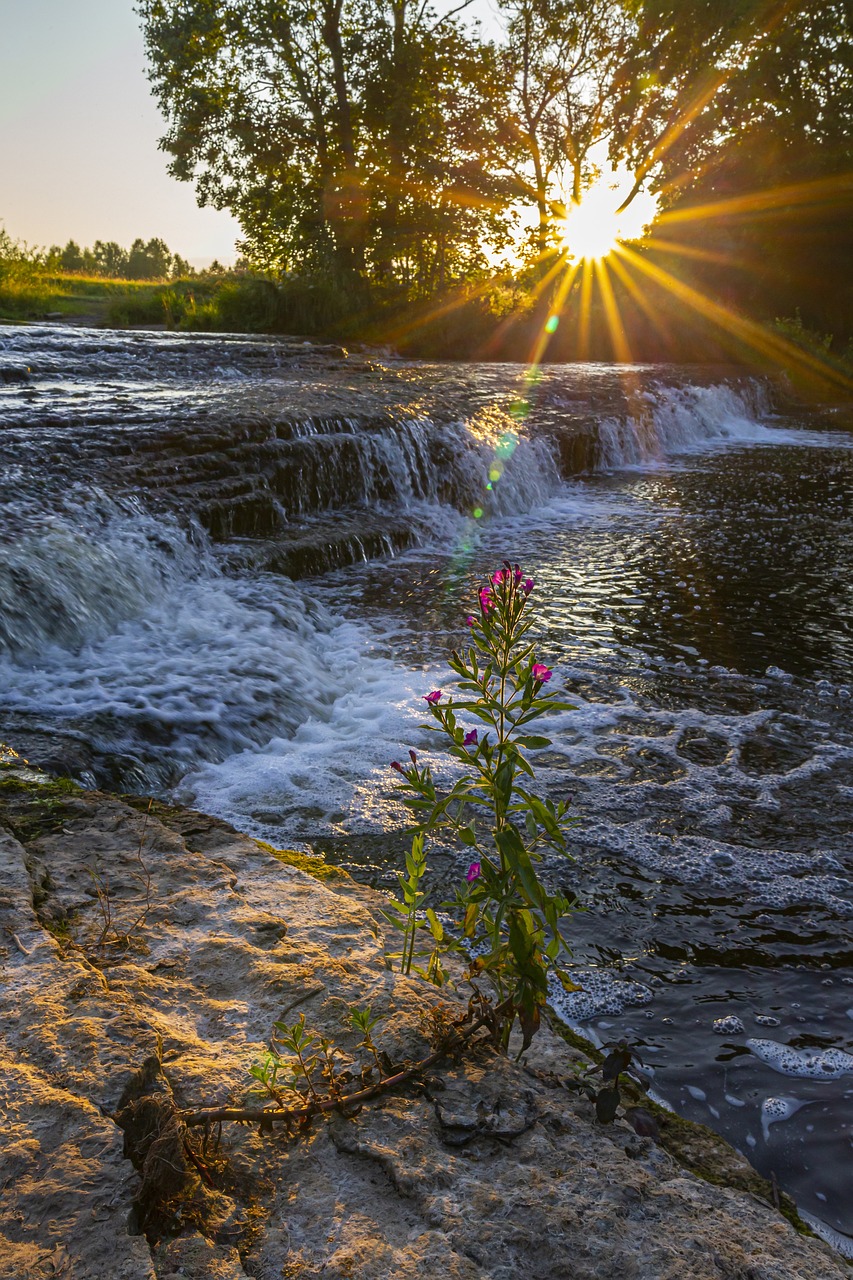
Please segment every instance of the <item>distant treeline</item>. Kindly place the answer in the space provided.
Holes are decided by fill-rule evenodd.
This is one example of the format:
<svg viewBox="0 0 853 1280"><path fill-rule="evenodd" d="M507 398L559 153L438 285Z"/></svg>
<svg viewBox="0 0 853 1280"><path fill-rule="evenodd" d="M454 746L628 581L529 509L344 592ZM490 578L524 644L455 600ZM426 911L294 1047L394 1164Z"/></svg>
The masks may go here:
<svg viewBox="0 0 853 1280"><path fill-rule="evenodd" d="M147 241L137 237L128 249L115 242L96 240L91 248L82 248L71 238L64 247L54 245L41 255L43 265L48 270L126 280L164 280L193 277L197 272L180 254L172 252L161 238L153 238ZM221 265L215 262L210 269L215 272L223 272Z"/></svg>

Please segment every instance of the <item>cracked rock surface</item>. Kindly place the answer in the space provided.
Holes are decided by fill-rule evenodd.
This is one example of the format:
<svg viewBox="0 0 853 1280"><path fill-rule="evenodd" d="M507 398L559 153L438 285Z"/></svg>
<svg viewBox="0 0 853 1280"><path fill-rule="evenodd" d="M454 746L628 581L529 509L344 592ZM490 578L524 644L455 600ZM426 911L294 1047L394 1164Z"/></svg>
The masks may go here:
<svg viewBox="0 0 853 1280"><path fill-rule="evenodd" d="M850 1271L824 1244L801 1235L757 1196L701 1180L623 1122L598 1126L590 1103L561 1087L579 1055L545 1028L521 1064L481 1050L468 1059L436 1067L417 1085L380 1097L353 1116L316 1119L298 1135L232 1123L202 1152L200 1129L187 1150L181 1112L246 1102L249 1065L262 1054L274 1021L304 1013L308 1024L353 1054L356 1038L346 1021L350 1005L386 1015L376 1034L396 1062L428 1054L423 1012L453 999L386 969L377 896L330 869L313 876L217 821L191 812L4 775L0 784L0 1105L0 1280L227 1280L325 1277L329 1280L518 1280L842 1280Z"/></svg>

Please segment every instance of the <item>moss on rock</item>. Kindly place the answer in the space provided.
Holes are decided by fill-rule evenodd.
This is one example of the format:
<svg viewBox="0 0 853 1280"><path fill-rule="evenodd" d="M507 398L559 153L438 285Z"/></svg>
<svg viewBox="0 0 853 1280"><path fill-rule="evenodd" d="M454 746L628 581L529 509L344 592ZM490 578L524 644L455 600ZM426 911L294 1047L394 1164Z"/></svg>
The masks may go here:
<svg viewBox="0 0 853 1280"><path fill-rule="evenodd" d="M7 765L0 776L0 819L20 843L27 845L43 836L58 831L74 813L74 805L69 803L70 798L82 795L82 789L70 779L64 778L53 779L28 768L12 768Z"/></svg>
<svg viewBox="0 0 853 1280"><path fill-rule="evenodd" d="M256 839L255 843L282 863L302 871L323 882L338 881L347 881L351 879L347 872L326 862L323 858L289 849L279 849L267 842Z"/></svg>

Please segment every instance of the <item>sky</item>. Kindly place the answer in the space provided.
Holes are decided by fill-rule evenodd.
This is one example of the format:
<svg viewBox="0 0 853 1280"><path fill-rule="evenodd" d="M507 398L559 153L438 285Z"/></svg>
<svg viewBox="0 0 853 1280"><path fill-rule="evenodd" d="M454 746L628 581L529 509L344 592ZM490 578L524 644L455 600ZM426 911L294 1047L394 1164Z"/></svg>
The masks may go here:
<svg viewBox="0 0 853 1280"><path fill-rule="evenodd" d="M228 213L197 207L193 186L169 177L166 157L156 146L165 128L146 79L143 43L132 0L0 0L0 221L11 236L35 246L64 245L70 238L88 247L97 239L128 245L136 238L160 238L194 265L205 266L214 258L233 264L239 226Z"/></svg>

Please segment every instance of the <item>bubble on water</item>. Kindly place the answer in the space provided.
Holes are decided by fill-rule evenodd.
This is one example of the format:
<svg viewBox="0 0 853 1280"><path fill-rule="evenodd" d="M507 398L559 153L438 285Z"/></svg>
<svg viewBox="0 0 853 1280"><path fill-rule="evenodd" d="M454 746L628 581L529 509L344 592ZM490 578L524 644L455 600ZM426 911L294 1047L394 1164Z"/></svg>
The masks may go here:
<svg viewBox="0 0 853 1280"><path fill-rule="evenodd" d="M571 979L581 990L567 993L557 978L549 974L549 1000L557 1015L569 1024L592 1019L602 1015L620 1015L626 1008L643 1006L652 1000L653 994L650 988L638 982L619 978L604 970L571 970Z"/></svg>
<svg viewBox="0 0 853 1280"><path fill-rule="evenodd" d="M700 1087L693 1085L686 1085L685 1087L687 1092L694 1100L702 1102L707 1101L707 1094Z"/></svg>
<svg viewBox="0 0 853 1280"><path fill-rule="evenodd" d="M787 1096L770 1096L763 1101L761 1111L761 1122L765 1141L769 1140L769 1129L772 1124L785 1121L807 1104L802 1100Z"/></svg>
<svg viewBox="0 0 853 1280"><path fill-rule="evenodd" d="M735 1014L730 1013L726 1018L714 1018L714 1036L738 1036L742 1035L746 1029L740 1019Z"/></svg>
<svg viewBox="0 0 853 1280"><path fill-rule="evenodd" d="M755 1016L755 1020L758 1024L769 1027L775 1027L780 1025L780 1019L772 1015L757 1014Z"/></svg>

